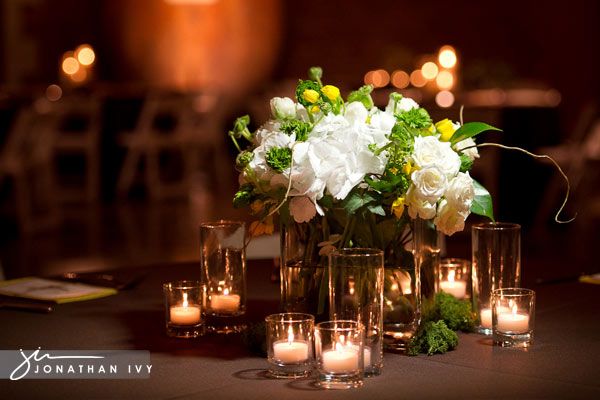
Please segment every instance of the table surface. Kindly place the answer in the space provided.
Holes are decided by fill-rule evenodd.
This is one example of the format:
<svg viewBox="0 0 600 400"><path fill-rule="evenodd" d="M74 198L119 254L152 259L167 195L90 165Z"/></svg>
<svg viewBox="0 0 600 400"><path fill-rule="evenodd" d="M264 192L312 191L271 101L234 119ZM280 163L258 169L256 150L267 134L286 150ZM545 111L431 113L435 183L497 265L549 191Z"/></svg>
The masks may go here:
<svg viewBox="0 0 600 400"><path fill-rule="evenodd" d="M534 287L537 293L536 342L528 351L493 347L488 337L475 334L461 334L458 349L443 355L410 357L385 352L383 373L379 376L366 379L363 388L337 391L317 389L311 379L291 380L278 380L265 378L266 360L249 354L237 336L203 337L191 340L169 338L165 335L163 302L161 284L166 281L199 278L199 262L173 265L161 265L145 268L150 274L136 287L102 299L58 305L52 313L44 315L0 309L0 349L11 350L25 349L68 350L149 350L151 354L152 372L148 380L40 380L0 381L0 399L35 398L120 398L168 399L225 398L256 399L273 398L298 399L375 398L379 399L418 398L600 398L600 333L599 304L600 286L575 282ZM272 263L252 261L248 268L248 308L250 318L258 318L277 311L279 285L270 282Z"/></svg>

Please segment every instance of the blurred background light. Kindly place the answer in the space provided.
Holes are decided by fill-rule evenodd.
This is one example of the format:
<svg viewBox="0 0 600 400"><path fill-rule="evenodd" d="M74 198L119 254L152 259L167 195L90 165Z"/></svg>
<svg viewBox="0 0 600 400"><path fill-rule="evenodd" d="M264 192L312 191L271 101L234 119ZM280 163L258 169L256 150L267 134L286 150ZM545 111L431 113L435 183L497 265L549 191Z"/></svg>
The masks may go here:
<svg viewBox="0 0 600 400"><path fill-rule="evenodd" d="M443 70L444 71L440 71L436 78L436 83L440 89L445 90L451 89L453 87L454 83L454 78L453 74L449 71Z"/></svg>
<svg viewBox="0 0 600 400"><path fill-rule="evenodd" d="M457 61L456 51L452 46L446 45L441 48L438 56L438 60L441 66L445 68L452 68L456 65Z"/></svg>
<svg viewBox="0 0 600 400"><path fill-rule="evenodd" d="M437 93L435 97L435 101L437 105L443 108L447 108L452 106L455 102L455 98L452 92L444 90Z"/></svg>
<svg viewBox="0 0 600 400"><path fill-rule="evenodd" d="M424 78L428 80L432 80L435 79L438 74L439 70L438 66L433 62L429 61L429 62L424 63L421 69L421 72Z"/></svg>
<svg viewBox="0 0 600 400"><path fill-rule="evenodd" d="M73 56L71 52L67 52L69 53L65 53L61 66L64 73L68 75L72 75L76 73L80 70L80 65L77 59Z"/></svg>
<svg viewBox="0 0 600 400"><path fill-rule="evenodd" d="M93 64L95 60L95 53L93 49L90 45L86 44L81 44L75 52L75 56L78 61L81 65L88 66Z"/></svg>
<svg viewBox="0 0 600 400"><path fill-rule="evenodd" d="M422 87L426 85L427 81L423 76L421 70L417 69L412 72L410 76L410 82L413 86L418 87Z"/></svg>
<svg viewBox="0 0 600 400"><path fill-rule="evenodd" d="M59 101L62 96L62 88L56 84L52 84L47 87L45 92L46 96L46 98L50 101Z"/></svg>
<svg viewBox="0 0 600 400"><path fill-rule="evenodd" d="M399 89L403 89L407 87L410 83L410 78L407 72L406 72L402 70L395 70L392 74L391 79L392 85L397 88Z"/></svg>

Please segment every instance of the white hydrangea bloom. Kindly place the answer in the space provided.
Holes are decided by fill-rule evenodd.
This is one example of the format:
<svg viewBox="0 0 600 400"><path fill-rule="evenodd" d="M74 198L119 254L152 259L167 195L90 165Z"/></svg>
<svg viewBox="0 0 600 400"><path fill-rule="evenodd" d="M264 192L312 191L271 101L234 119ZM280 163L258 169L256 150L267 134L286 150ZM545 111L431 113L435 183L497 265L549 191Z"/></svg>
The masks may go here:
<svg viewBox="0 0 600 400"><path fill-rule="evenodd" d="M418 103L412 99L407 97L403 97L397 102L396 106L394 101L391 97L386 107L385 112L393 115L395 110L395 113L405 112L419 107ZM393 108L395 104L395 109Z"/></svg>

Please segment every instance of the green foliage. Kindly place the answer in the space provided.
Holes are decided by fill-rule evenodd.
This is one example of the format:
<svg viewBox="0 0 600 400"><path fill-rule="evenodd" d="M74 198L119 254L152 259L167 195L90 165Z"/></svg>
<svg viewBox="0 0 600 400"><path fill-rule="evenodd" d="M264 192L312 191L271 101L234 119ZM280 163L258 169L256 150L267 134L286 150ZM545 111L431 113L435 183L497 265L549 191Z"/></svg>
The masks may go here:
<svg viewBox="0 0 600 400"><path fill-rule="evenodd" d="M374 103L370 94L373 90L373 86L369 85L365 85L355 91L353 91L348 95L347 102L349 103L357 101L360 102L369 110L374 107Z"/></svg>
<svg viewBox="0 0 600 400"><path fill-rule="evenodd" d="M265 159L268 165L273 169L279 172L283 171L291 165L292 155L292 149L285 147L273 147L266 153Z"/></svg>
<svg viewBox="0 0 600 400"><path fill-rule="evenodd" d="M244 115L244 116L237 118L234 123L233 129L229 131L229 135L232 140L238 151L242 151L237 140L243 137L248 141L252 141L252 134L248 128L250 122L250 118L248 115Z"/></svg>
<svg viewBox="0 0 600 400"><path fill-rule="evenodd" d="M241 337L244 344L250 352L258 356L263 357L267 357L266 330L266 322L259 322L257 323L250 323L247 328L247 329L242 332Z"/></svg>
<svg viewBox="0 0 600 400"><path fill-rule="evenodd" d="M312 80L299 80L296 90L295 94L296 96L297 102L301 104L307 108L313 104L306 101L303 96L304 91L309 89L314 90L318 92L320 91L320 85L316 82Z"/></svg>
<svg viewBox="0 0 600 400"><path fill-rule="evenodd" d="M414 142L413 138L417 133L402 122L397 122L392 129L390 136L390 140L392 140L399 151L408 152L411 150Z"/></svg>
<svg viewBox="0 0 600 400"><path fill-rule="evenodd" d="M309 69L308 74L310 80L320 83L321 85L321 80L323 73L322 68L317 66L314 66Z"/></svg>
<svg viewBox="0 0 600 400"><path fill-rule="evenodd" d="M237 155L236 160L236 168L238 171L242 171L252 160L254 156L254 155L251 151L244 150Z"/></svg>
<svg viewBox="0 0 600 400"><path fill-rule="evenodd" d="M440 292L435 295L434 307L426 317L430 320L443 320L450 329L455 330L459 330L465 332L471 332L475 327L476 320L469 301L458 299L450 294Z"/></svg>
<svg viewBox="0 0 600 400"><path fill-rule="evenodd" d="M403 123L412 128L419 129L424 129L429 127L432 125L432 121L427 111L423 108L414 108L410 110L396 115L398 120Z"/></svg>
<svg viewBox="0 0 600 400"><path fill-rule="evenodd" d="M458 336L453 330L449 329L445 322L442 320L436 321L438 322L429 321L421 325L415 336L410 340L408 347L407 354L413 356L417 355L420 353L431 355L438 353L443 354L457 347L458 343Z"/></svg>
<svg viewBox="0 0 600 400"><path fill-rule="evenodd" d="M241 208L249 206L251 202L255 199L254 188L251 184L243 184L234 196L233 203L234 208Z"/></svg>
<svg viewBox="0 0 600 400"><path fill-rule="evenodd" d="M282 131L289 135L294 134L296 135L296 141L306 141L309 133L312 129L312 125L309 123L294 119L283 121L280 127L281 131Z"/></svg>
<svg viewBox="0 0 600 400"><path fill-rule="evenodd" d="M471 206L471 212L475 214L487 217L491 220L495 222L493 212L493 207L492 198L489 192L477 181L473 180L474 190L474 198L473 202Z"/></svg>
<svg viewBox="0 0 600 400"><path fill-rule="evenodd" d="M497 131L501 131L501 130L490 125L480 122L468 122L463 125L457 130L454 133L450 139L451 144L455 144L463 140L468 138L473 137L483 132L491 130Z"/></svg>
<svg viewBox="0 0 600 400"><path fill-rule="evenodd" d="M343 202L343 206L346 211L349 215L355 214L357 210L366 205L376 202L376 198L371 193L355 190L349 194Z"/></svg>
<svg viewBox="0 0 600 400"><path fill-rule="evenodd" d="M473 161L471 158L464 154L460 154L460 162L461 160L460 172L465 172L469 171L472 167L473 163Z"/></svg>

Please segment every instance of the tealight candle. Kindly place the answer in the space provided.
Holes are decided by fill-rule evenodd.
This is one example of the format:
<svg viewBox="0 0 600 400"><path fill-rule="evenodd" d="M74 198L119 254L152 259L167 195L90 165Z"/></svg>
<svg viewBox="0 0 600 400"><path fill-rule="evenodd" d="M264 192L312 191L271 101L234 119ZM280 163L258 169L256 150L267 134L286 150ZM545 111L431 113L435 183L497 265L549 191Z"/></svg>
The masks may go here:
<svg viewBox="0 0 600 400"><path fill-rule="evenodd" d="M340 335L340 341L334 344L334 349L323 352L322 356L323 368L325 370L332 373L346 373L355 371L359 369L359 351L356 346L352 346L351 344L346 345L344 342L344 336Z"/></svg>
<svg viewBox="0 0 600 400"><path fill-rule="evenodd" d="M511 312L498 313L497 318L497 329L502 332L516 334L521 334L525 333L529 331L529 316L526 314L518 313L517 307L518 306L514 305Z"/></svg>
<svg viewBox="0 0 600 400"><path fill-rule="evenodd" d="M230 294L228 289L224 289L223 294L211 294L210 308L214 311L219 312L234 313L238 311L240 306L240 296L236 294Z"/></svg>
<svg viewBox="0 0 600 400"><path fill-rule="evenodd" d="M445 292L452 295L458 299L462 299L466 297L466 288L467 282L463 281L455 281L455 275L456 273L453 269L448 272L448 280L440 282L440 289Z"/></svg>
<svg viewBox="0 0 600 400"><path fill-rule="evenodd" d="M480 318L481 324L480 322L481 327L489 329L492 329L492 309L490 308L485 308L480 311ZM507 312L510 310L506 307L500 306L496 306L496 310L499 315Z"/></svg>
<svg viewBox="0 0 600 400"><path fill-rule="evenodd" d="M201 318L200 307L195 305L189 305L187 300L188 294L183 292L183 301L181 306L170 306L170 323L177 325L195 325L201 322Z"/></svg>
<svg viewBox="0 0 600 400"><path fill-rule="evenodd" d="M307 341L295 340L291 324L288 331L288 339L275 342L273 345L274 358L283 363L294 363L305 362L309 357L309 350Z"/></svg>

